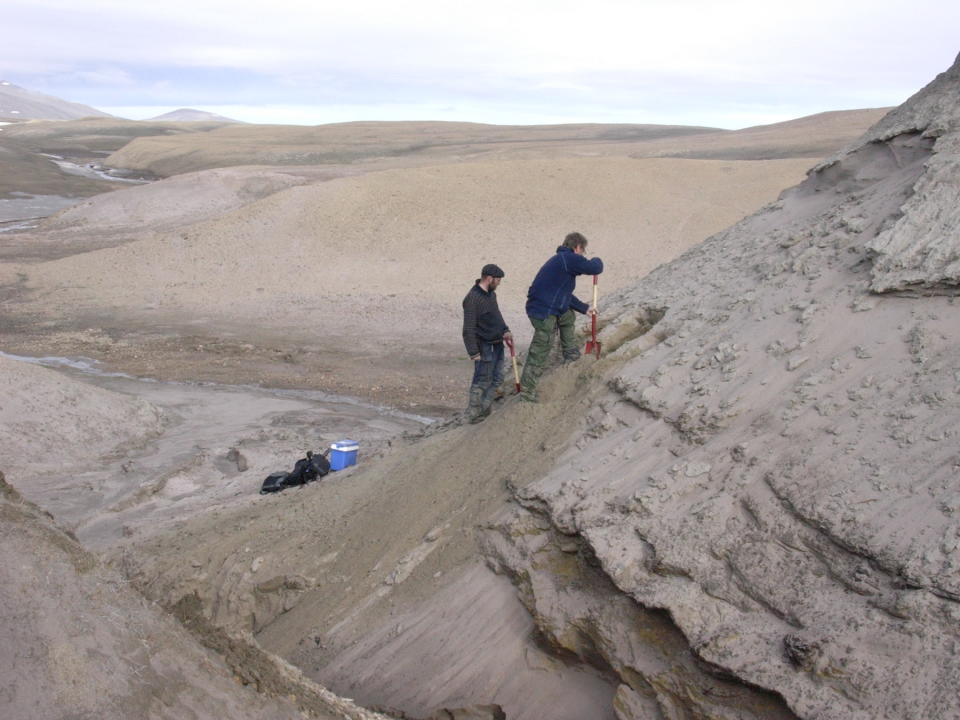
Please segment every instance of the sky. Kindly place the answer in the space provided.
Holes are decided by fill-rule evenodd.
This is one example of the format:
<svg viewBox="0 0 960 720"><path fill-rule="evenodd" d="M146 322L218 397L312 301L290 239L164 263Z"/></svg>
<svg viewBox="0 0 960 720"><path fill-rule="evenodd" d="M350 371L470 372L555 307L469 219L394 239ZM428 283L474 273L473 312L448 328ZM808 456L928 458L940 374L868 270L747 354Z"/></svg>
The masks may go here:
<svg viewBox="0 0 960 720"><path fill-rule="evenodd" d="M960 2L944 0L793 0L586 0L453 2L449 0L361 0L330 2L326 0L163 0L0 0L0 80L133 119L146 119L180 107L201 109L249 122L314 125L355 120L443 120L511 124L596 122L676 124L738 128L781 121L825 111L898 105L952 64L960 50Z"/></svg>

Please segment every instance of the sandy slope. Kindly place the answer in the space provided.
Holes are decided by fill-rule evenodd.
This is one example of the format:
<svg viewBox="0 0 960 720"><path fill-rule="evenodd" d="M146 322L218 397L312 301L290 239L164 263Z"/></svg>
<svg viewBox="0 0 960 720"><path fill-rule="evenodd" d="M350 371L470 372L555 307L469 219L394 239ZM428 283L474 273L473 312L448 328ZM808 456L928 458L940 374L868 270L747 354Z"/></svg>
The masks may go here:
<svg viewBox="0 0 960 720"><path fill-rule="evenodd" d="M739 159L757 159L818 156L832 153L856 140L864 130L884 117L890 108L827 112L774 124L748 128L724 134L706 134L671 140L655 139L637 145L631 156L662 156Z"/></svg>
<svg viewBox="0 0 960 720"><path fill-rule="evenodd" d="M0 256L25 261L49 260L154 237L162 233L216 218L288 187L340 176L344 171L322 168L223 168L199 173L188 173L148 186L126 186L78 203L42 221L36 230L8 234L0 245Z"/></svg>
<svg viewBox="0 0 960 720"><path fill-rule="evenodd" d="M294 668L266 655L243 636L228 636L207 626L184 605L177 611L180 619L197 626L190 632L132 588L117 572L107 569L98 558L24 496L42 498L52 510L63 497L72 500L74 514L92 497L104 499L80 478L89 477L89 470L123 462L122 485L135 488L145 477L128 459L142 453L141 446L169 430L158 408L138 397L97 387L46 368L0 356L0 461L7 473L0 472L0 630L5 641L0 649L0 670L5 678L0 696L0 714L13 720L89 717L110 718L290 718L340 719L377 720L375 716L307 681ZM281 411L276 399L266 413ZM104 514L122 517L119 506ZM221 654L210 653L201 643Z"/></svg>
<svg viewBox="0 0 960 720"><path fill-rule="evenodd" d="M233 629L255 630L264 647L293 659L312 678L364 703L392 705L418 716L437 706L493 702L503 705L510 718L576 720L589 714L586 704L606 706L613 692L607 680L588 668L567 669L538 646L523 612L500 578L475 563L475 524L493 513L508 497L507 486L547 471L554 464L558 424L572 407L565 401L534 408L511 401L501 422L461 427L415 441L400 442L381 462L365 463L347 478L317 484L300 493L257 499L186 523L175 534L161 533L129 541L122 556L135 583L163 604L170 604L196 591L214 622ZM578 369L571 369L548 382L549 388L570 390L577 381ZM401 648L413 665L387 655L372 665L379 643ZM444 609L457 609L463 599L470 599L470 617ZM347 648L353 648L353 662L330 662ZM391 686L392 692L368 680L372 674ZM421 602L431 609L424 615L417 611ZM284 586L283 578L302 578Z"/></svg>
<svg viewBox="0 0 960 720"><path fill-rule="evenodd" d="M707 235L774 199L779 189L800 178L811 160L750 162L597 158L529 161L480 162L395 170L296 185L207 220L238 201L245 186L275 189L306 179L266 170L220 170L175 178L97 198L52 220L47 235L31 242L30 252L46 246L134 240L124 245L21 267L9 264L0 271L8 283L22 273L20 303L10 306L19 316L52 318L68 328L168 325L181 333L211 334L261 346L279 341L304 345L311 355L329 349L361 356L378 355L384 344L404 347L414 357L456 364L460 359L460 302L483 264L496 261L508 273L499 293L505 316L523 339L528 331L522 303L531 278L567 232L577 228L592 239L591 249L608 263L601 287L604 293L635 279ZM117 225L117 212L143 220L143 228ZM178 220L174 208L196 224L162 233ZM210 180L217 191L190 196L194 188ZM323 362L334 371L347 369L330 352ZM348 389L365 395L376 381L370 381ZM81 352L97 356L98 348L86 347ZM420 377L437 375L437 365ZM78 351L55 348L60 355Z"/></svg>
<svg viewBox="0 0 960 720"><path fill-rule="evenodd" d="M726 226L776 196L777 188L801 177L811 160L756 162L598 159L464 164L383 172L289 189L172 235L28 268L30 289L53 291L71 306L156 307L252 317L288 316L290 325L305 321L316 308L302 308L307 303L335 302L342 312L348 296L398 296L455 307L483 263L496 260L508 273L499 293L505 306L519 304L536 269L570 230L579 228L593 241L589 251L602 255L610 267L602 280L609 291L648 271L718 227ZM126 190L125 202L139 201L137 215L125 214L128 222L139 223L150 207L166 208L204 181L223 189L225 172L213 170L182 188L176 183ZM119 220L116 193L58 217L58 223L90 222L85 231L96 231L98 222ZM230 210L209 193L204 204L214 203L213 212ZM260 182L270 188L271 174L260 173ZM62 287L62 277L71 277L70 287Z"/></svg>
<svg viewBox="0 0 960 720"><path fill-rule="evenodd" d="M42 482L48 473L61 474L66 467L76 471L125 442L134 442L161 433L163 420L157 409L141 399L113 393L70 380L51 370L0 356L0 456L9 481L16 484Z"/></svg>

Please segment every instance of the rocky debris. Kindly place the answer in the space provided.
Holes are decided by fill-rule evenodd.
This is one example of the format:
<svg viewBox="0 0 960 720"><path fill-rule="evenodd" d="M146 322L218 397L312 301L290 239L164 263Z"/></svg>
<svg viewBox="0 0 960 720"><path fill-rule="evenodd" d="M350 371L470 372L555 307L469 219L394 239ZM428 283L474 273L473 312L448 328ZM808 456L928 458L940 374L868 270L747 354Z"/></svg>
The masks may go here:
<svg viewBox="0 0 960 720"><path fill-rule="evenodd" d="M229 449L226 456L226 460L236 465L236 470L241 473L246 471L249 467L249 463L246 457L239 448L234 447Z"/></svg>
<svg viewBox="0 0 960 720"><path fill-rule="evenodd" d="M389 716L402 720L507 720L507 716L499 705L493 704L485 704L452 709L443 708L435 711L426 717L413 716L402 712L391 712Z"/></svg>
<svg viewBox="0 0 960 720"><path fill-rule="evenodd" d="M784 648L787 658L795 665L802 670L809 671L813 669L815 660L820 651L820 647L818 643L809 641L797 635L791 634L784 637Z"/></svg>
<svg viewBox="0 0 960 720"><path fill-rule="evenodd" d="M916 162L918 154L926 157L923 172L912 187L907 188L909 196L895 215L885 220L885 227L865 245L874 254L871 289L876 292L906 291L960 293L960 206L956 202L956 179L960 169L960 102L956 90L960 77L960 61L949 69L874 126L857 144L829 162L840 164L863 151L880 149L888 154L887 162L899 167Z"/></svg>
<svg viewBox="0 0 960 720"><path fill-rule="evenodd" d="M617 717L775 717L921 720L960 715L957 622L960 617L960 529L955 512L960 463L955 429L960 423L960 325L956 321L956 183L960 173L954 135L960 125L960 65L955 65L840 156L815 168L805 182L765 209L606 299L601 338L624 338L603 369L606 381L549 474L515 491L518 507L486 532L486 550L495 568L513 579L539 628L555 647L614 674L621 684L614 701ZM635 334L637 308L667 308L651 332ZM719 678L736 687L740 698L725 705L726 689L712 686ZM870 295L881 289L916 290L915 297Z"/></svg>
<svg viewBox="0 0 960 720"><path fill-rule="evenodd" d="M902 216L888 229L876 237L868 248L878 255L874 262L872 289L876 292L903 291L960 293L960 206L956 202L955 178L960 170L960 130L938 138L934 146L934 154L928 162L924 173L913 189L913 195L902 209Z"/></svg>

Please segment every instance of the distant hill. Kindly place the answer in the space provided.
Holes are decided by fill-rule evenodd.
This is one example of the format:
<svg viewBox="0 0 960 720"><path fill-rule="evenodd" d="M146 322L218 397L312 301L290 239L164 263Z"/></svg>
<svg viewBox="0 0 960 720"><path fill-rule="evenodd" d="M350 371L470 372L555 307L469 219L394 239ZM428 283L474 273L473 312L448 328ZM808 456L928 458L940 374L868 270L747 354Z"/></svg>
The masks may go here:
<svg viewBox="0 0 960 720"><path fill-rule="evenodd" d="M356 122L309 126L292 126L247 124L223 126L201 136L138 137L105 160L112 167L149 172L162 177L209 168L244 165L328 165L356 163L388 158L396 164L405 158L408 164L438 162L438 158L521 157L582 157L586 156L677 157L704 159L743 159L822 158L844 147L887 112L882 109L832 112L788 122L735 131L704 127L628 124L578 124L514 126L432 121Z"/></svg>
<svg viewBox="0 0 960 720"><path fill-rule="evenodd" d="M239 124L243 122L217 114L190 108L182 108L148 119L152 121L204 122L214 121L216 122L237 123Z"/></svg>
<svg viewBox="0 0 960 720"><path fill-rule="evenodd" d="M69 120L87 117L114 117L106 113L86 105L66 101L62 99L22 88L7 81L0 81L0 121L43 119L48 120Z"/></svg>

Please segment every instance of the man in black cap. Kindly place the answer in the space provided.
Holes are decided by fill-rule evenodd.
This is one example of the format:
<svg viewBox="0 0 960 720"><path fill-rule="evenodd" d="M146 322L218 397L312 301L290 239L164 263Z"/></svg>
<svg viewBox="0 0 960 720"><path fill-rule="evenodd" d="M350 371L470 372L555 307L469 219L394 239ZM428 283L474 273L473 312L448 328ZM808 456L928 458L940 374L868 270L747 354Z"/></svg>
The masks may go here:
<svg viewBox="0 0 960 720"><path fill-rule="evenodd" d="M486 264L481 271L481 276L467 294L463 301L464 320L463 325L463 339L467 353L474 362L474 372L470 388L467 415L470 422L475 423L484 419L489 413L497 391L503 379L504 349L504 340L511 340L512 336L500 312L495 291L504 275L503 269L494 264Z"/></svg>

